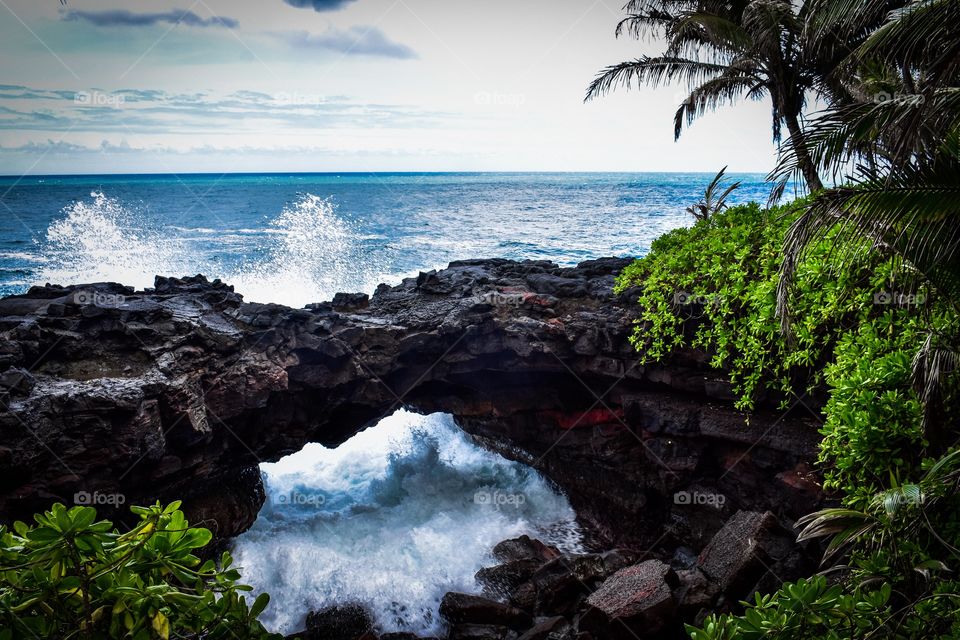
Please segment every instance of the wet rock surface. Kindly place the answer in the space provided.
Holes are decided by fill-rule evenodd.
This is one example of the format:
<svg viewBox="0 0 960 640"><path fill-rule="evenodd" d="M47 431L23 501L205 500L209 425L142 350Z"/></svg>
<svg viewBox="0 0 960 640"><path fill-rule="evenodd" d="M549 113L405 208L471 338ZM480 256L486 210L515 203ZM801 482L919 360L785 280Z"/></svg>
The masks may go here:
<svg viewBox="0 0 960 640"><path fill-rule="evenodd" d="M816 423L803 407L787 414L762 406L749 417L733 409L724 376L708 368L706 354L682 351L664 365L642 365L628 340L634 321L634 293L612 294L613 279L629 260L608 258L565 269L545 261L467 260L392 286L381 285L372 297L347 293L303 309L245 302L226 284L201 277L157 279L154 289L139 292L117 284L35 287L25 295L0 299L0 519L24 518L56 501L97 505L105 516L123 517L129 504L181 499L189 515L227 538L250 527L264 498L256 465L299 450L308 441L334 446L400 407L422 412L449 412L480 444L538 468L568 495L594 546L705 545L737 510L770 511L787 525L818 502L820 494L807 465L815 458Z"/></svg>
<svg viewBox="0 0 960 640"><path fill-rule="evenodd" d="M509 588L486 589L483 595L447 592L439 608L446 625L445 640L617 640L640 639L669 640L685 638L684 623L700 623L709 611L724 611L754 591L765 589L768 576L789 581L814 570L812 556L792 543L792 537L770 512L737 512L694 559L694 566L677 570L661 557L671 554L669 547L643 552L623 548L602 553L566 554L526 536L499 543L496 555L501 564L481 570L477 577L499 567L531 562L534 568L525 582ZM349 605L309 614L306 632L290 637L347 640L416 640L416 635L390 633L378 635L361 608Z"/></svg>

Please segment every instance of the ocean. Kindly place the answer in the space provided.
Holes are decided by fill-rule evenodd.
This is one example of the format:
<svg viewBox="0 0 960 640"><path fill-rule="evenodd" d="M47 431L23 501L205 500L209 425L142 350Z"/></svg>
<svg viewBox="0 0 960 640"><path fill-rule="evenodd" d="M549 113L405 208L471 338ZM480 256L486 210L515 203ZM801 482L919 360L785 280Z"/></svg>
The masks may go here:
<svg viewBox="0 0 960 640"><path fill-rule="evenodd" d="M381 282L394 283L421 270L441 268L453 260L482 257L551 260L565 265L600 256L643 256L656 236L692 221L684 208L698 200L712 176L705 174L652 173L638 174L366 173L362 174L292 174L49 176L0 179L0 296L21 292L33 284L115 281L140 288L151 286L155 275L181 276L199 273L234 284L247 300L300 306L330 298L336 291L372 291ZM769 189L759 174L729 176L743 182L730 201L766 200Z"/></svg>
<svg viewBox="0 0 960 640"><path fill-rule="evenodd" d="M365 291L463 258L549 259L565 265L600 256L643 256L656 236L693 221L683 208L697 201L712 176L703 174L320 174L284 175L99 176L0 178L0 296L20 292L33 284L115 281L140 288L152 285L155 274L178 276L200 273L232 283L247 300L298 305L329 299L336 291ZM571 552L583 551L583 536L567 498L535 470L481 448L457 428L450 415L421 416L401 410L332 450L315 443L279 461L260 464L267 498L254 526L230 544L246 584L273 597L261 620L272 630L288 634L302 629L307 611L353 602L369 610L379 630L434 635L443 631L438 604L446 591L480 592L474 573L495 563L490 550L501 540L527 534ZM759 175L736 175L744 183L730 201L766 200L768 188Z"/></svg>

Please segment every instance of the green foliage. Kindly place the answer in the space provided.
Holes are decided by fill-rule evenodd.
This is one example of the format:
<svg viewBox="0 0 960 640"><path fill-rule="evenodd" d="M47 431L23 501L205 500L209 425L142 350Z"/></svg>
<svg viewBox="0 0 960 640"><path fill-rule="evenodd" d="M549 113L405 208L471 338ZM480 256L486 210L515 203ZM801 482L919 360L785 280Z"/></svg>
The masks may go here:
<svg viewBox="0 0 960 640"><path fill-rule="evenodd" d="M796 321L790 340L783 335L776 312L776 292L784 234L803 206L803 202L765 211L755 203L733 207L689 228L672 231L654 241L650 254L626 268L617 281L618 292L640 285L641 317L631 339L645 362L662 360L681 347L699 347L711 353L711 366L728 372L741 409L751 409L763 393L776 393L784 406L822 382L822 367L833 359L833 348L850 328L863 324L880 313L873 297L888 287L889 264L878 260L870 265L856 262L833 267L829 247L825 244L798 266L797 288L793 298ZM895 330L911 313L899 308L888 312Z"/></svg>
<svg viewBox="0 0 960 640"><path fill-rule="evenodd" d="M643 287L638 302L643 312L631 340L642 355L642 363L662 360L679 348L686 346L702 347L712 352L712 366L730 371L731 380L740 398L738 404L745 409L752 406L766 372L768 381L780 378L785 372L782 360L775 355L785 351L774 315L773 280L780 250L776 229L784 229L783 223L776 214L763 211L755 204L730 208L688 228L675 230L655 239L649 255L628 266L617 279L617 291L623 291L635 285Z"/></svg>
<svg viewBox="0 0 960 640"><path fill-rule="evenodd" d="M891 588L887 583L874 590L858 590L846 594L840 584L829 585L825 577L817 576L809 579L786 584L776 594L764 595L757 594L753 603L744 603L748 608L743 616L709 616L700 628L687 625L687 630L692 640L839 640L843 638L863 638L882 627L888 617Z"/></svg>
<svg viewBox="0 0 960 640"><path fill-rule="evenodd" d="M223 554L218 565L210 560L203 562L193 553L211 542L211 531L189 526L177 501L167 506L135 507L131 510L141 518L140 524L122 534L109 521L97 520L95 508L55 504L50 511L34 516L36 525L16 522L12 530L0 525L0 640L47 638L148 639L188 638L203 639L280 638L267 633L256 618L268 604L268 596L262 594L249 606L240 593L251 588L237 583L240 577L228 553Z"/></svg>
<svg viewBox="0 0 960 640"><path fill-rule="evenodd" d="M881 583L893 586L897 607L890 617L890 624L906 638L954 637L953 632L960 628L960 583L952 579L960 559L960 484L960 450L956 450L935 461L926 463L927 471L919 481L906 483L878 492L865 501L863 509L843 508L828 508L802 518L797 524L803 528L799 541L822 537L830 538L824 561L831 562L848 555L847 582L863 585Z"/></svg>
<svg viewBox="0 0 960 640"><path fill-rule="evenodd" d="M804 394L827 391L820 459L827 490L842 491L851 505L881 489L894 486L920 469L926 446L923 425L924 410L913 384L913 359L932 328L947 334L955 331L952 309L939 302L925 286L908 293L894 281L894 259L874 255L870 261L848 261L837 266L828 240L816 246L798 266L793 297L794 321L790 338L784 336L776 312L776 291L784 234L805 204L801 202L767 212L755 204L732 207L688 228L675 230L655 240L650 253L624 270L616 281L619 293L637 286L640 316L631 339L645 363L663 361L681 348L701 348L710 355L710 365L728 375L741 409L752 409L760 397L777 398L783 408L800 401L815 404ZM880 303L891 292L912 297Z"/></svg>
<svg viewBox="0 0 960 640"><path fill-rule="evenodd" d="M956 499L957 478L950 465L925 460L924 407L915 388L915 357L931 335L956 335L956 315L925 286L915 290L895 281L895 260L876 254L838 264L828 239L811 249L799 264L792 298L795 318L791 340L784 337L776 312L776 291L784 234L803 207L802 202L769 212L755 205L736 206L656 240L649 255L630 265L618 278L617 291L637 290L641 313L632 339L644 362L661 361L683 348L702 348L710 355L710 364L728 375L742 408L750 408L766 394L789 404L810 391L825 399L820 460L826 488L840 494L844 506L822 514L820 535L836 535L836 555L849 561L839 579L815 578L785 585L782 590L747 604L745 614L709 617L700 628L687 629L695 640L735 638L946 638L960 627L956 597L960 584L946 579L960 554L960 500ZM888 292L911 294L906 305L886 298ZM938 470L937 480L929 479L926 469Z"/></svg>
<svg viewBox="0 0 960 640"><path fill-rule="evenodd" d="M912 387L911 354L923 340L922 319L917 315L907 318L894 317L897 312L891 311L841 337L834 351L834 360L825 368L825 377L832 391L824 411L826 418L822 431L824 437L820 446L820 460L825 471L824 485L826 489L843 491L846 505L859 505L879 488L894 485L911 476L918 468L927 443L922 428L922 406Z"/></svg>

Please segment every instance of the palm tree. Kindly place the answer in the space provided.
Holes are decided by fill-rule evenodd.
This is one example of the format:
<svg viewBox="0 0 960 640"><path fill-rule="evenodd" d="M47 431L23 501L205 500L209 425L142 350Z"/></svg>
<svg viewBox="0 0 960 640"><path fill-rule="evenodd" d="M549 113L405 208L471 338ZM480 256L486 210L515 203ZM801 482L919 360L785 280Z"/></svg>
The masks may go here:
<svg viewBox="0 0 960 640"><path fill-rule="evenodd" d="M731 184L718 196L719 190L722 185L722 181L727 167L725 166L719 171L706 188L704 195L699 202L686 208L687 212L694 216L697 221L707 221L715 214L726 208L726 200L733 191L740 187L742 183L739 180Z"/></svg>
<svg viewBox="0 0 960 640"><path fill-rule="evenodd" d="M805 149L801 119L811 92L829 95L840 87L826 78L849 52L841 46L823 47L811 41L805 27L811 2L792 3L781 0L630 0L624 9L630 14L617 25L617 37L626 33L636 38L653 37L667 40L666 50L661 56L645 56L608 67L601 72L588 88L587 101L607 92L618 86L630 87L634 81L656 87L680 80L688 85L689 95L676 111L674 122L675 138L679 138L682 129L708 110L743 99L761 99L769 95L772 103L772 128L774 141L781 142L781 128L786 128L804 180L811 191L819 191L823 186L815 165Z"/></svg>

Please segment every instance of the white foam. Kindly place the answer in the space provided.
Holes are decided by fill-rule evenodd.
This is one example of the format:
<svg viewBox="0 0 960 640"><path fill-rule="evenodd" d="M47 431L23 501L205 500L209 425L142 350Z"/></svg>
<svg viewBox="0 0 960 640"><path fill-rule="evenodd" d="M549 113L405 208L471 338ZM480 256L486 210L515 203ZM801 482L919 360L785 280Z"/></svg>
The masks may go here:
<svg viewBox="0 0 960 640"><path fill-rule="evenodd" d="M245 264L239 271L226 277L248 300L273 302L293 306L302 306L307 303L328 300L338 291L371 291L379 281L377 265L360 252L357 235L349 225L338 217L330 200L306 193L270 223L269 229L277 234L270 247L266 261Z"/></svg>
<svg viewBox="0 0 960 640"><path fill-rule="evenodd" d="M529 533L570 551L583 550L570 503L533 470L476 447L445 415L421 416L400 411L333 450L314 444L274 464L262 464L267 500L254 526L234 542L234 553L246 582L272 595L271 603L263 617L268 628L286 634L301 629L307 611L357 601L371 611L381 631L409 631L427 636L439 632L438 603L446 591L478 592L473 575L482 567L494 564L490 551L501 540Z"/></svg>
<svg viewBox="0 0 960 640"><path fill-rule="evenodd" d="M44 266L37 271L35 285L47 282L65 284L110 281L141 288L152 287L156 275L179 277L199 273L231 283L247 301L279 303L295 307L331 299L337 291L372 291L384 278L377 262L362 253L362 238L349 224L339 217L330 201L311 194L305 194L286 207L264 229L238 229L233 234L208 228L156 227L119 200L94 191L88 201L79 201L63 209L63 217L50 224L40 257L35 260ZM215 234L220 249L255 234L263 236L265 244L259 253L263 258L245 260L237 267L224 266L219 260L205 256L217 254L218 247L210 244Z"/></svg>
<svg viewBox="0 0 960 640"><path fill-rule="evenodd" d="M64 218L52 222L47 231L44 265L38 272L39 283L48 282L63 284L83 282L113 281L140 288L152 286L155 274L172 274L185 275L191 273L185 258L186 254L175 239L144 228L138 219L119 201L100 192L91 192L92 201L79 201L63 209Z"/></svg>

